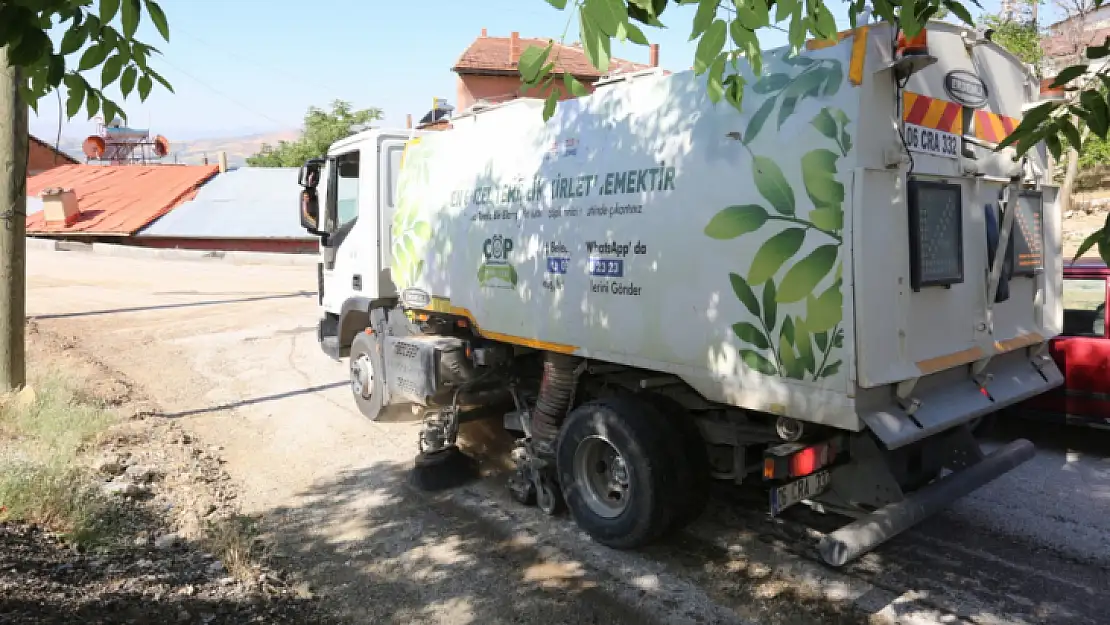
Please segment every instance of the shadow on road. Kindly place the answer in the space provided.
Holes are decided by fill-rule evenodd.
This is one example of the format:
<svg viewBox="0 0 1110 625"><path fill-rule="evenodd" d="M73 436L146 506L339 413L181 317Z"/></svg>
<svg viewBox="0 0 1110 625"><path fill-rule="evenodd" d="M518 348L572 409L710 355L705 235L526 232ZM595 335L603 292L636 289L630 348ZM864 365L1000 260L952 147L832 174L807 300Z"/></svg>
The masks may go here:
<svg viewBox="0 0 1110 625"><path fill-rule="evenodd" d="M169 413L157 413L157 416L165 418L182 418L201 414L216 413L259 404L281 400L293 397L312 394L345 386L350 384L345 380L307 387L270 395L250 398L218 405Z"/></svg>
<svg viewBox="0 0 1110 625"><path fill-rule="evenodd" d="M36 320L66 319L73 318L161 310L244 303L281 299L314 297L317 293L306 291L298 291L293 293L275 294L229 299L159 304L153 305L79 312L44 314L32 316L31 319Z"/></svg>

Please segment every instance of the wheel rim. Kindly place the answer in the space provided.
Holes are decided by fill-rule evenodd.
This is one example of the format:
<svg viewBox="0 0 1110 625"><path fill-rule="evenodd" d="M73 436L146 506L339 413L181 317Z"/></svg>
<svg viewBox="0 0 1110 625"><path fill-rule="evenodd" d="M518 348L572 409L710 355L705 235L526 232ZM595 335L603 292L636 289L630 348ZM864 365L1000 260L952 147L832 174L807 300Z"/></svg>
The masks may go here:
<svg viewBox="0 0 1110 625"><path fill-rule="evenodd" d="M604 518L615 518L624 512L629 506L631 490L630 472L625 460L618 450L607 440L599 436L591 436L582 441L575 450L574 465L574 480L581 488L584 500L591 511Z"/></svg>
<svg viewBox="0 0 1110 625"><path fill-rule="evenodd" d="M355 395L367 399L371 398L373 387L373 366L368 355L362 354L351 360L351 387Z"/></svg>

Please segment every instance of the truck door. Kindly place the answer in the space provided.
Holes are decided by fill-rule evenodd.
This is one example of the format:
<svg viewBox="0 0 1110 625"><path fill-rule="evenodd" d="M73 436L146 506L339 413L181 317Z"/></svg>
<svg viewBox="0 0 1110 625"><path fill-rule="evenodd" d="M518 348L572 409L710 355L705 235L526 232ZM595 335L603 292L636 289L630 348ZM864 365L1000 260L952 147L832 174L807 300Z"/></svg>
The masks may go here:
<svg viewBox="0 0 1110 625"><path fill-rule="evenodd" d="M381 155L379 162L379 204L381 208L379 232L380 267L379 278L380 282L379 291L381 297L395 295L397 290L390 273L393 264L392 251L393 218L396 208L396 193L402 158L406 142L402 139L391 138L382 140L379 150Z"/></svg>
<svg viewBox="0 0 1110 625"><path fill-rule="evenodd" d="M366 278L359 264L363 252L357 232L360 212L365 202L372 208L373 202L366 202L361 191L361 164L362 156L359 149L329 157L326 169L326 191L324 223L326 235L323 240L323 288L322 305L327 312L339 313L344 301L363 292Z"/></svg>

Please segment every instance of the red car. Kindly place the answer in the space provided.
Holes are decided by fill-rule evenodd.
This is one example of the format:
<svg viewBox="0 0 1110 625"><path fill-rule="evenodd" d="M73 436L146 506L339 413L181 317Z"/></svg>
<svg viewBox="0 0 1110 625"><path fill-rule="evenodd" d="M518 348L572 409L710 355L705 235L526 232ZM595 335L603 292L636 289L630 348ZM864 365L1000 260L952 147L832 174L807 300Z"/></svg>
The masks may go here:
<svg viewBox="0 0 1110 625"><path fill-rule="evenodd" d="M1110 326L1107 322L1106 310L1110 289L1110 269L1100 258L1082 258L1073 264L1065 263L1063 278L1063 331L1050 344L1051 354L1065 378L1063 386L1026 401L1019 411L1040 418L1046 418L1071 424L1110 428Z"/></svg>

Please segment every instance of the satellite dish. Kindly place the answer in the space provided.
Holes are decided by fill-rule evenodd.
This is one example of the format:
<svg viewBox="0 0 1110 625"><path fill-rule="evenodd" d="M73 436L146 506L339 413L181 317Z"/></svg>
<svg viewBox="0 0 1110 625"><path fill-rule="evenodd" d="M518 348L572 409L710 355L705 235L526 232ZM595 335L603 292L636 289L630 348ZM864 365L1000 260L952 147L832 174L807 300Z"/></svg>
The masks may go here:
<svg viewBox="0 0 1110 625"><path fill-rule="evenodd" d="M153 146L154 153L159 157L164 157L170 152L170 143L168 139L161 135L154 137Z"/></svg>
<svg viewBox="0 0 1110 625"><path fill-rule="evenodd" d="M105 154L106 148L106 144L105 139L99 136L93 135L86 138L82 145L82 149L85 155L91 159L99 159Z"/></svg>

